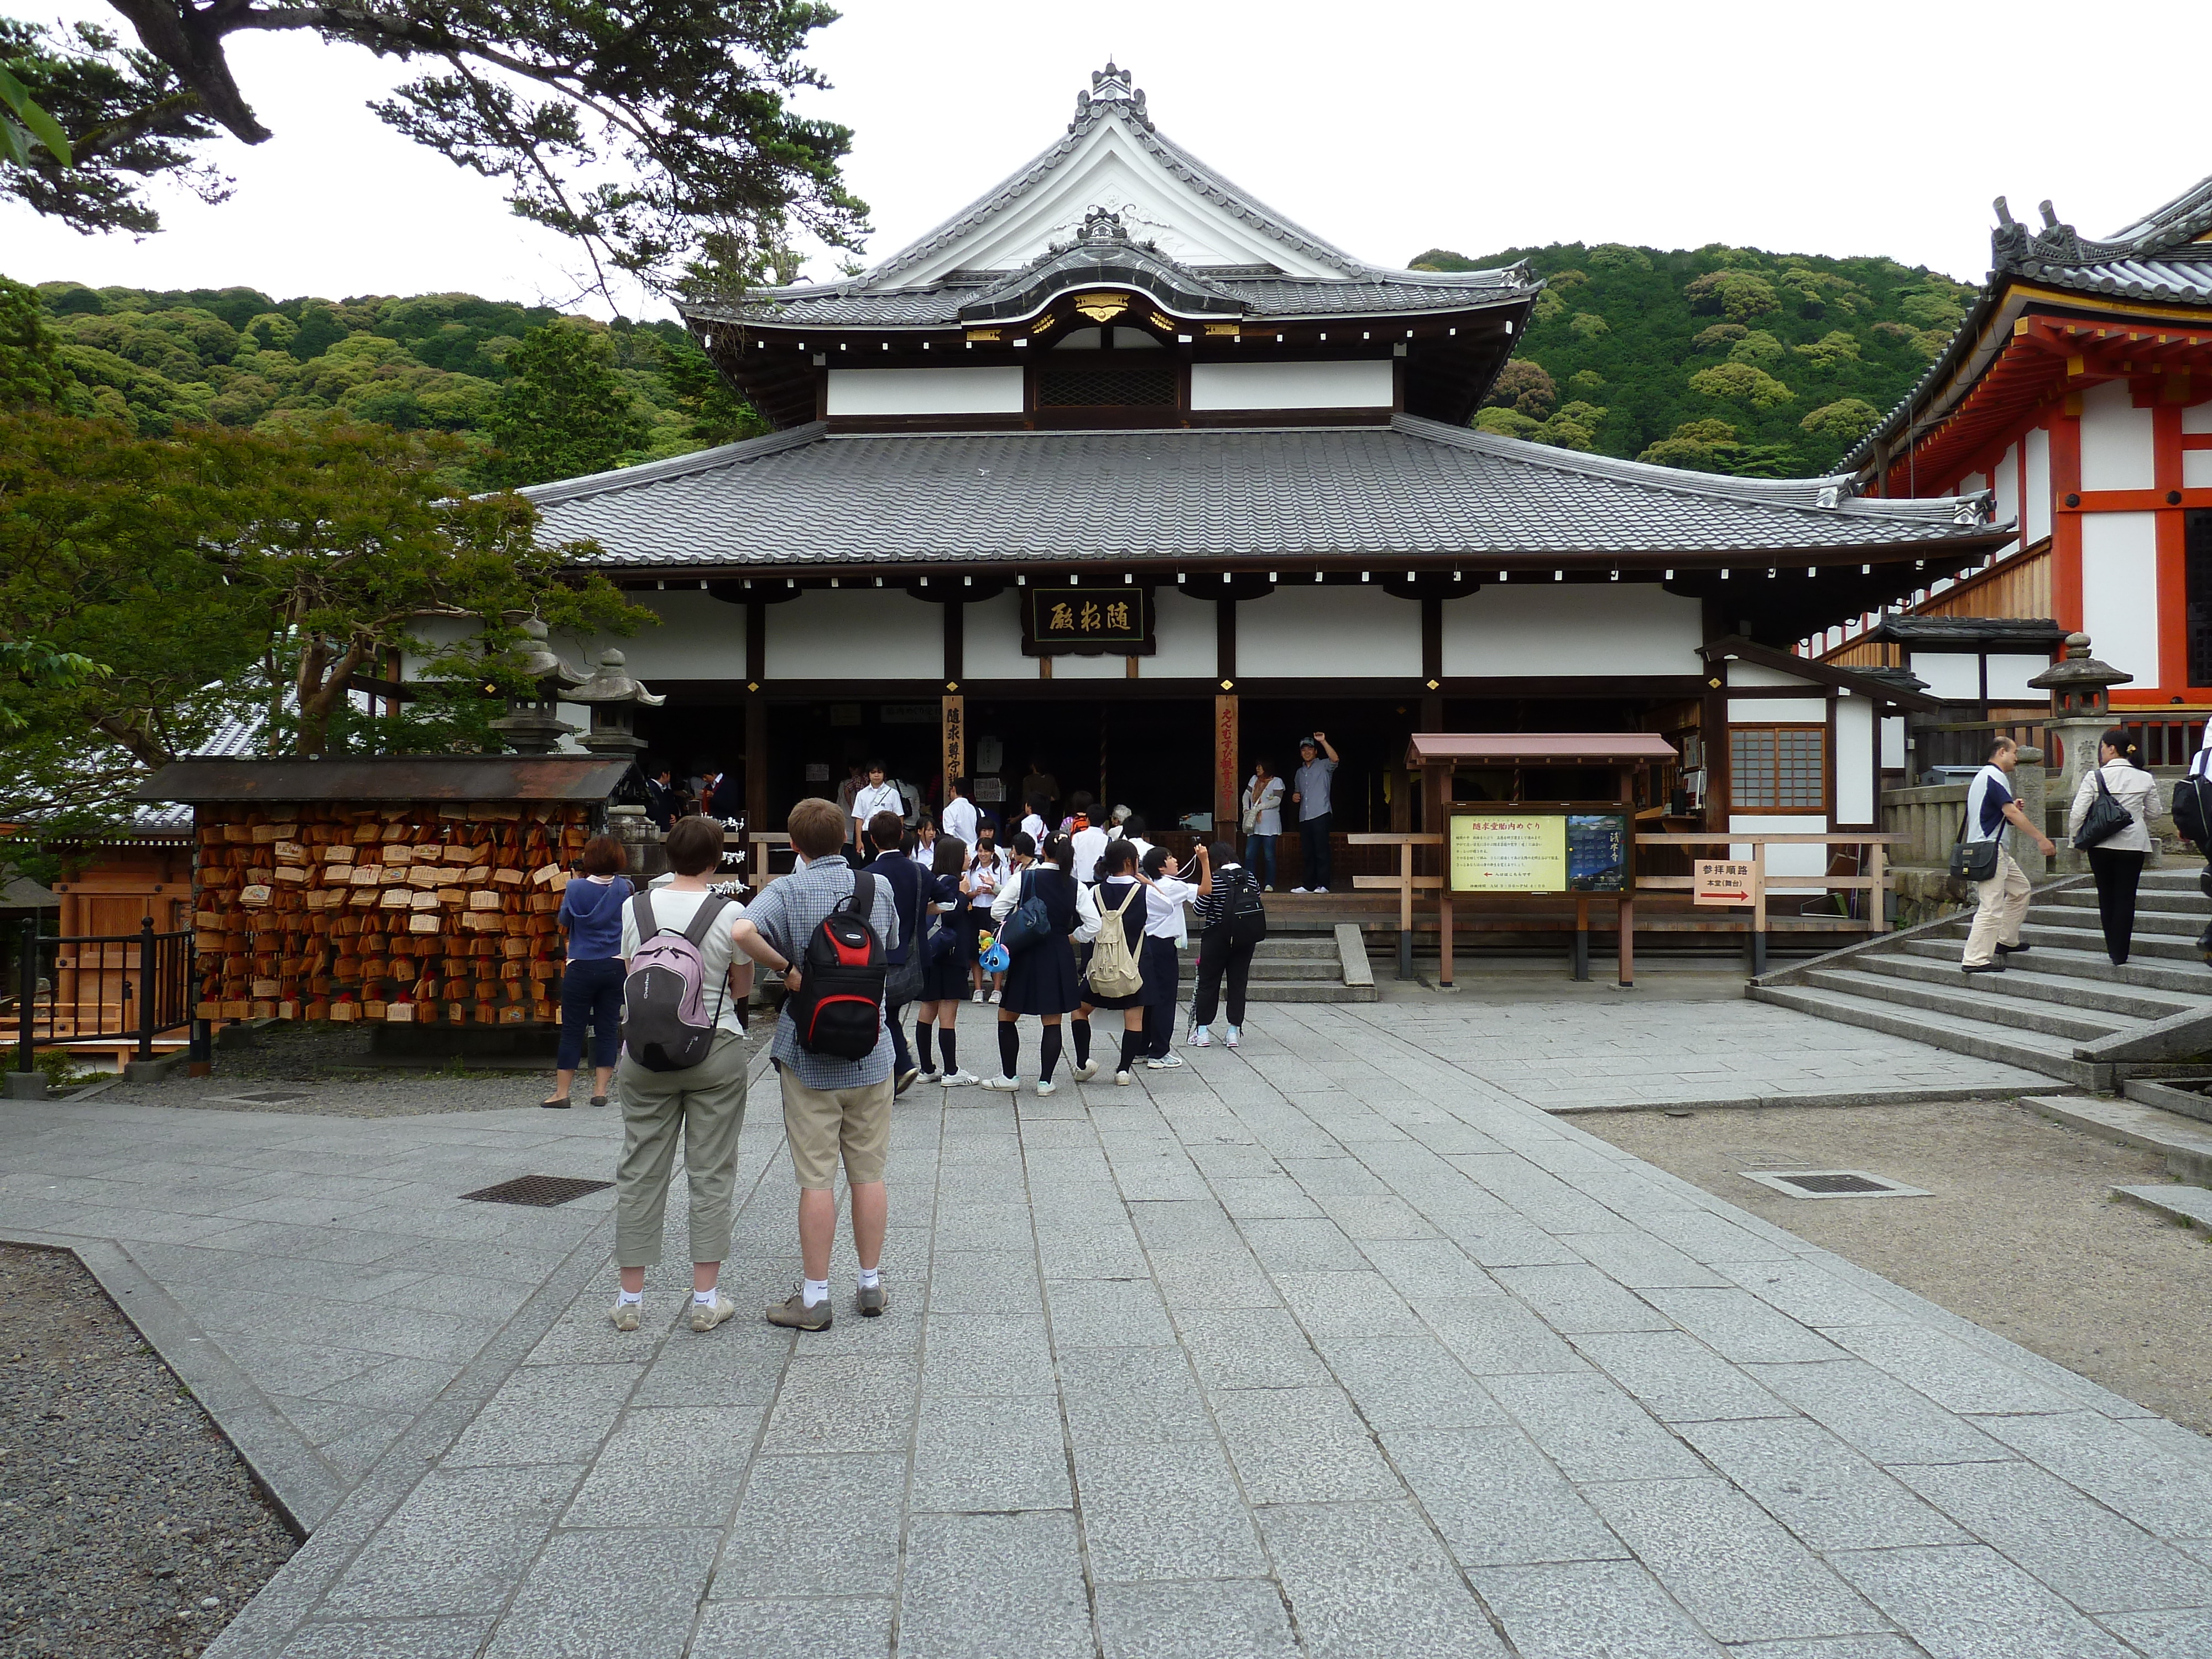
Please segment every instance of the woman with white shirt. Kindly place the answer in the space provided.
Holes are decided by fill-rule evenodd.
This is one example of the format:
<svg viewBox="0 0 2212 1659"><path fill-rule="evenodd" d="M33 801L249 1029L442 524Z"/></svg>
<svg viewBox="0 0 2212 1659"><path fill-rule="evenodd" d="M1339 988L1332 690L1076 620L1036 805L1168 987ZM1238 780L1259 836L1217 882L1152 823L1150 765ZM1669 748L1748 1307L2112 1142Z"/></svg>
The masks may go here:
<svg viewBox="0 0 2212 1659"><path fill-rule="evenodd" d="M1265 891L1273 891L1276 875L1276 845L1281 832L1281 805L1288 788L1284 779L1273 774L1266 759L1256 759L1241 801L1241 825L1245 836L1245 863L1256 872Z"/></svg>
<svg viewBox="0 0 2212 1659"><path fill-rule="evenodd" d="M1179 998L1180 959L1176 942L1184 931L1184 907L1191 899L1212 893L1212 879L1206 847L1201 843L1195 851L1200 878L1195 884L1177 878L1177 862L1166 848L1156 847L1143 855L1139 867L1146 884L1148 914L1141 963L1146 1003L1146 1063L1148 1069L1177 1069L1186 1063L1170 1049Z"/></svg>
<svg viewBox="0 0 2212 1659"><path fill-rule="evenodd" d="M2108 793L2127 809L2130 822L2113 835L2084 849L2096 882L2100 919L2108 957L2114 965L2124 965L2129 957L2140 875L2146 857L2152 848L2148 822L2159 805L2155 780L2137 761L2138 746L2123 727L2107 730L2099 741L2098 766L2086 772L2069 813L2069 836L2078 836L2093 804L2100 793Z"/></svg>

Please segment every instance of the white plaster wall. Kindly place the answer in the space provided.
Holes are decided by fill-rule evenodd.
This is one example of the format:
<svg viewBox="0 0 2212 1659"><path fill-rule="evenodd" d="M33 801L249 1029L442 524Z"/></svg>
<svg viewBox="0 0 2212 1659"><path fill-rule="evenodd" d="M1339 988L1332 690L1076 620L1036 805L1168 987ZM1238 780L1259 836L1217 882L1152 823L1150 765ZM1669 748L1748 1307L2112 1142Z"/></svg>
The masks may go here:
<svg viewBox="0 0 2212 1659"><path fill-rule="evenodd" d="M1067 654L1052 657L1052 677L1060 680L1122 680L1127 678L1127 656L1118 654L1093 656ZM1037 675L1035 660L1031 659L1031 678Z"/></svg>
<svg viewBox="0 0 2212 1659"><path fill-rule="evenodd" d="M1881 720L1881 764L1886 769L1902 770L1906 763L1905 720L1902 716L1887 716Z"/></svg>
<svg viewBox="0 0 2212 1659"><path fill-rule="evenodd" d="M645 624L633 635L595 635L587 640L574 635L556 635L550 643L574 667L587 668L586 657L596 662L598 651L610 647L623 651L629 672L652 689L663 679L743 679L745 673L745 608L722 602L692 586L630 592L624 598L659 617L659 624Z"/></svg>
<svg viewBox="0 0 2212 1659"><path fill-rule="evenodd" d="M2155 481L2153 442L2154 411L2133 406L2130 387L2124 381L2111 381L2091 388L2081 394L2081 480L2083 490L2141 489L2154 488Z"/></svg>
<svg viewBox="0 0 2212 1659"><path fill-rule="evenodd" d="M831 370L828 374L827 411L830 416L891 416L917 414L1019 414L1023 409L1023 371L1018 366L1005 367L908 368Z"/></svg>
<svg viewBox="0 0 2212 1659"><path fill-rule="evenodd" d="M2023 545L2031 545L2051 534L2052 499L2050 478L2049 433L2040 428L2027 432L2021 445L2023 483Z"/></svg>
<svg viewBox="0 0 2212 1659"><path fill-rule="evenodd" d="M1695 651L1702 638L1699 601L1667 593L1655 584L1623 582L1601 586L1560 584L1488 586L1443 605L1443 669L1447 677L1697 674L1704 665Z"/></svg>
<svg viewBox="0 0 2212 1659"><path fill-rule="evenodd" d="M2027 681L2045 672L2051 665L2048 655L2027 653L1992 653L1988 659L1988 678L1991 700L2009 700L2022 703L2039 703L2047 702L2050 693L2030 687Z"/></svg>
<svg viewBox="0 0 2212 1659"><path fill-rule="evenodd" d="M1191 408L1195 410L1210 410L1390 408L1394 402L1392 362L1388 357L1378 360L1325 362L1238 362L1193 364L1191 370Z"/></svg>
<svg viewBox="0 0 2212 1659"><path fill-rule="evenodd" d="M808 590L793 601L766 607L765 674L769 681L846 679L860 681L941 678L944 664L942 619L936 605L917 602L902 589ZM744 673L741 653L734 674Z"/></svg>
<svg viewBox="0 0 2212 1659"><path fill-rule="evenodd" d="M1910 671L1927 684L1927 695L1944 699L1978 699L1980 693L1980 674L1978 657L1973 653L1923 651L1910 653Z"/></svg>
<svg viewBox="0 0 2212 1659"><path fill-rule="evenodd" d="M1741 659L1730 659L1727 665L1727 680L1730 686L1755 689L1790 688L1809 685L1814 682L1758 664L1750 663Z"/></svg>
<svg viewBox="0 0 2212 1659"><path fill-rule="evenodd" d="M1176 587L1163 586L1154 589L1156 648L1153 655L1139 659L1139 678L1213 679L1218 664L1217 611L1214 601L1192 596Z"/></svg>
<svg viewBox="0 0 2212 1659"><path fill-rule="evenodd" d="M1027 590L1016 587L989 599L966 603L963 617L963 664L968 679L1035 679L1040 677L1036 659L1022 653L1021 605Z"/></svg>
<svg viewBox="0 0 2212 1659"><path fill-rule="evenodd" d="M2086 513L2081 515L2082 629L2090 635L2094 656L2135 676L2135 690L2154 687L2161 683L2158 649L2159 615L2154 513Z"/></svg>
<svg viewBox="0 0 2212 1659"><path fill-rule="evenodd" d="M1730 698L1728 706L1730 723L1760 724L1825 724L1827 719L1827 704L1825 697L1784 698Z"/></svg>
<svg viewBox="0 0 2212 1659"><path fill-rule="evenodd" d="M1834 739L1836 820L1841 824L1871 826L1875 821L1874 777L1876 735L1874 704L1863 697L1844 696L1837 701Z"/></svg>
<svg viewBox="0 0 2212 1659"><path fill-rule="evenodd" d="M1994 517L1996 522L2021 520L2019 447L2008 447L1991 475L1995 494ZM2014 547L2007 547L2000 554L2014 550Z"/></svg>
<svg viewBox="0 0 2212 1659"><path fill-rule="evenodd" d="M2201 403L2185 407L2181 415L2182 431L2190 434L2212 434L2212 403Z"/></svg>
<svg viewBox="0 0 2212 1659"><path fill-rule="evenodd" d="M1314 585L1285 586L1268 597L1240 604L1237 617L1238 678L1328 678L1418 676L1420 671L1420 607L1417 602L1392 597L1377 588ZM1447 629L1453 605L1446 605Z"/></svg>
<svg viewBox="0 0 2212 1659"><path fill-rule="evenodd" d="M2183 487L2190 489L2212 488L2212 450L2193 449L2182 451Z"/></svg>
<svg viewBox="0 0 2212 1659"><path fill-rule="evenodd" d="M1769 877L1825 874L1828 849L1819 844L1783 845L1766 847L1765 865ZM1829 828L1828 819L1819 815L1738 813L1731 815L1729 828L1735 831L1826 834ZM1798 902L1818 896L1815 890L1808 890L1802 895L1769 894L1770 915L1786 905L1794 911ZM1729 857L1747 860L1753 851L1749 843L1730 845Z"/></svg>

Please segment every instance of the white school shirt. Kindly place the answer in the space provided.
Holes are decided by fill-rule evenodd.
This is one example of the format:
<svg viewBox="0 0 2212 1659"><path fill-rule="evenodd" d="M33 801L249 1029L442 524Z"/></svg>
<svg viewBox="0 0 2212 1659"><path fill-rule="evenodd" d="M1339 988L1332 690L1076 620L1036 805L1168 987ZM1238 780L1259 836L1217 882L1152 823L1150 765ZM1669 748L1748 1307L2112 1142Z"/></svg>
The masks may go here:
<svg viewBox="0 0 2212 1659"><path fill-rule="evenodd" d="M1095 882L1097 863L1108 843L1108 832L1101 826L1092 824L1072 836L1073 859L1071 873L1079 883L1088 884Z"/></svg>
<svg viewBox="0 0 2212 1659"><path fill-rule="evenodd" d="M883 785L865 785L854 795L850 816L865 825L876 813L887 811L904 818L904 800L896 785L888 780Z"/></svg>
<svg viewBox="0 0 2212 1659"><path fill-rule="evenodd" d="M1197 884L1163 874L1146 888L1147 917L1146 933L1151 937L1180 941L1186 934L1184 904L1199 895Z"/></svg>
<svg viewBox="0 0 2212 1659"><path fill-rule="evenodd" d="M963 796L956 795L946 802L939 819L939 834L954 836L972 850L975 842L978 818L977 810L972 802Z"/></svg>
<svg viewBox="0 0 2212 1659"><path fill-rule="evenodd" d="M1023 817L1018 827L1018 832L1030 835L1041 853L1046 837L1047 829L1044 819L1039 814L1029 813Z"/></svg>
<svg viewBox="0 0 2212 1659"><path fill-rule="evenodd" d="M1073 938L1079 944L1089 944L1096 939L1102 921L1093 888L1079 883L1076 886L1076 904L1078 924ZM1018 873L1008 878L993 902L990 912L994 927L1006 920L1019 903L1023 884ZM1058 870L1058 865L1039 859L1025 868Z"/></svg>

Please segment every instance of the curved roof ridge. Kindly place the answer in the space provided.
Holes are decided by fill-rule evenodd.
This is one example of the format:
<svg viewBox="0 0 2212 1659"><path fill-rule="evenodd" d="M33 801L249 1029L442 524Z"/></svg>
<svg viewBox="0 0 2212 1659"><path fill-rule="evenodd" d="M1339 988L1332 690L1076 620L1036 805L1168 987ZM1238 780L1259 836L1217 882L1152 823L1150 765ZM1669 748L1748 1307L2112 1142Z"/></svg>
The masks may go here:
<svg viewBox="0 0 2212 1659"><path fill-rule="evenodd" d="M1412 435L1479 451L1510 461L1677 494L1826 514L1838 513L1925 522L1956 522L1962 507L1978 507L1986 496L1869 499L1853 495L1852 474L1843 472L1809 478L1766 479L1698 472L1650 463L1570 450L1402 414L1393 416L1392 427ZM1834 506L1821 506L1819 496L1829 489L1836 492Z"/></svg>
<svg viewBox="0 0 2212 1659"><path fill-rule="evenodd" d="M516 492L537 506L546 507L610 492L619 491L758 459L817 441L826 434L826 423L811 421L780 432L664 459L522 488Z"/></svg>

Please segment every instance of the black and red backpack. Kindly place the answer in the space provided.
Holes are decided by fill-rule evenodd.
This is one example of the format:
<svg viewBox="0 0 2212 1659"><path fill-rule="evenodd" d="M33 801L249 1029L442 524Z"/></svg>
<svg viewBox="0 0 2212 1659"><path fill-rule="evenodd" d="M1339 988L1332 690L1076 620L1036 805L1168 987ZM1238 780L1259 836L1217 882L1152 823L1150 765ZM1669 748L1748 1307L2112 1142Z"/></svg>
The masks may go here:
<svg viewBox="0 0 2212 1659"><path fill-rule="evenodd" d="M800 1046L811 1053L846 1060L862 1060L872 1054L882 1032L882 1018L888 968L885 946L872 925L876 877L862 871L855 873L854 892L816 927L801 957L801 983L788 1004Z"/></svg>

